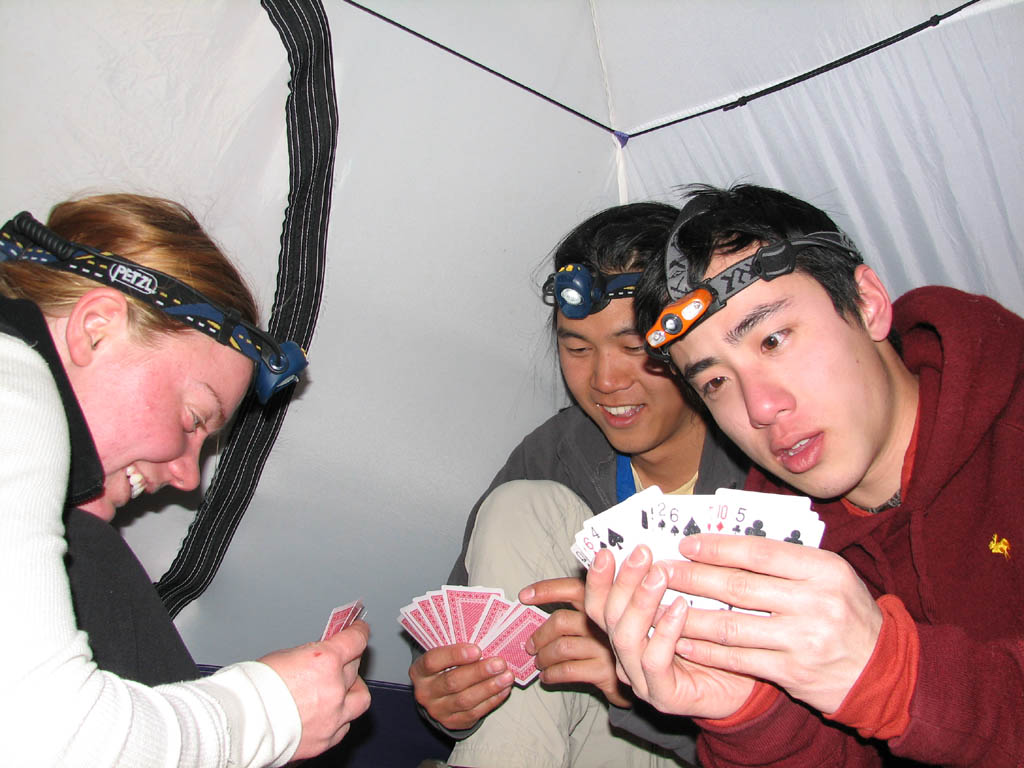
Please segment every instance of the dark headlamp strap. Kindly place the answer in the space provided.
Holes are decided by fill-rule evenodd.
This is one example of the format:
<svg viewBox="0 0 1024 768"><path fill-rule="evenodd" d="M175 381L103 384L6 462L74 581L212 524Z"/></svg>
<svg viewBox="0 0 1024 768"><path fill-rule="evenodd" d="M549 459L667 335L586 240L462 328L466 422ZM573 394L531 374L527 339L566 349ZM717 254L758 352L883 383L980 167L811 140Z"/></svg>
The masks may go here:
<svg viewBox="0 0 1024 768"><path fill-rule="evenodd" d="M668 360L667 346L677 340L726 305L729 299L758 280L769 281L795 271L798 254L806 248L815 247L844 252L857 263L862 263L862 257L851 239L841 231L821 231L794 238L780 240L763 246L750 256L732 265L716 275L693 285L688 283L688 265L685 257L675 244L680 226L676 226L666 247L665 260L667 286L672 302L662 312L657 322L644 334L649 350L656 358ZM683 225L691 219L692 215L682 221Z"/></svg>
<svg viewBox="0 0 1024 768"><path fill-rule="evenodd" d="M161 271L142 266L120 256L66 240L34 219L29 212L21 212L5 224L0 233L0 261L27 261L82 276L111 287L155 307L222 344L233 348L257 363L257 390L260 401L265 403L274 392L293 380L307 365L304 355L296 344L280 344L267 333L243 321L238 311L222 308L182 281ZM276 380L287 371L287 382Z"/></svg>
<svg viewBox="0 0 1024 768"><path fill-rule="evenodd" d="M698 197L690 200L681 210L672 229L666 244L665 257L665 267L666 281L669 294L673 302L681 299L693 289L690 283L688 262L684 253L678 248L677 243L679 232L691 221L709 210L711 203L706 199Z"/></svg>
<svg viewBox="0 0 1024 768"><path fill-rule="evenodd" d="M635 295L638 282L643 272L631 272L607 276L604 294L609 300L614 299L631 297Z"/></svg>

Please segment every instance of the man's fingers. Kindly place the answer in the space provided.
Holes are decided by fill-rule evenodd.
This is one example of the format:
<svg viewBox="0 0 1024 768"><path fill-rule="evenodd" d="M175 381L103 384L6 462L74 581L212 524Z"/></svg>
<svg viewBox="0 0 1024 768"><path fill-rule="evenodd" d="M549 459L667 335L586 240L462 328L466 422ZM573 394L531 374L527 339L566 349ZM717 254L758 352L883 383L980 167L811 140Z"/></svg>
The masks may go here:
<svg viewBox="0 0 1024 768"><path fill-rule="evenodd" d="M608 660L612 657L610 650L600 641L592 637L570 636L562 636L538 649L536 656L537 667L542 670L550 668L561 663L590 659L601 659Z"/></svg>
<svg viewBox="0 0 1024 768"><path fill-rule="evenodd" d="M495 693L479 702L469 709L454 714L445 726L451 729L462 729L471 727L478 721L497 708L510 694L512 685L504 686Z"/></svg>
<svg viewBox="0 0 1024 768"><path fill-rule="evenodd" d="M480 648L474 644L465 643L438 647L427 651L418 658L414 663L423 675L436 675L452 667L460 667L477 661L480 657Z"/></svg>
<svg viewBox="0 0 1024 768"><path fill-rule="evenodd" d="M531 605L542 605L554 603L568 603L578 610L583 610L584 596L584 584L581 579L573 577L563 577L544 580L528 585L521 590L518 596L520 602Z"/></svg>
<svg viewBox="0 0 1024 768"><path fill-rule="evenodd" d="M652 556L648 547L641 545L635 548L622 564L609 592L605 607L605 614L606 630L611 633L626 609L637 587L648 574L652 565Z"/></svg>
<svg viewBox="0 0 1024 768"><path fill-rule="evenodd" d="M788 579L803 580L816 576L831 558L825 550L781 541L751 536L736 536L717 534L699 534L683 538L678 545L679 552L687 559L712 565L725 566Z"/></svg>
<svg viewBox="0 0 1024 768"><path fill-rule="evenodd" d="M610 552L600 551L596 556L588 572L585 585L585 591L584 608L590 619L603 629L607 630L605 615L605 607L615 574L615 567L614 560Z"/></svg>
<svg viewBox="0 0 1024 768"><path fill-rule="evenodd" d="M362 620L357 620L343 631L339 632L332 637L322 642L340 654L346 663L360 656L366 648L370 635L370 626Z"/></svg>
<svg viewBox="0 0 1024 768"><path fill-rule="evenodd" d="M357 677L349 687L344 701L342 717L347 723L363 714L369 708L371 701L370 691L361 677Z"/></svg>
<svg viewBox="0 0 1024 768"><path fill-rule="evenodd" d="M535 654L541 649L553 643L566 636L577 636L589 634L586 615L577 610L562 609L552 613L548 619L541 625L527 641L525 648L528 653Z"/></svg>

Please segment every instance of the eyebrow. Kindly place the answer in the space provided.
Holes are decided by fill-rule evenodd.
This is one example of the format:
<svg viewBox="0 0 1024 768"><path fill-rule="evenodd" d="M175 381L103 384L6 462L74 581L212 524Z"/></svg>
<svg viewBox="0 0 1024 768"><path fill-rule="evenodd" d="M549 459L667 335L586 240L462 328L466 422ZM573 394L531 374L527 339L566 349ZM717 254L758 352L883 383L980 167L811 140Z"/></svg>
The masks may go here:
<svg viewBox="0 0 1024 768"><path fill-rule="evenodd" d="M725 341L731 346L735 346L739 344L747 333L762 322L784 309L789 303L789 298L784 298L777 301L756 306L749 312L731 329L724 336ZM719 362L718 358L711 356L701 359L683 368L682 375L685 381L690 382L703 371Z"/></svg>
<svg viewBox="0 0 1024 768"><path fill-rule="evenodd" d="M567 338L572 338L584 341L591 341L587 337L582 334L563 328L558 328L555 335L560 339ZM611 334L612 338L620 338L624 336L640 336L639 332L634 325L627 327L623 327Z"/></svg>
<svg viewBox="0 0 1024 768"><path fill-rule="evenodd" d="M215 401L219 417L217 430L222 429L227 422L227 420L223 403L217 392L206 382L201 382L201 386L205 387L209 392Z"/></svg>
<svg viewBox="0 0 1024 768"><path fill-rule="evenodd" d="M753 308L733 329L726 333L725 340L732 346L736 346L749 331L761 322L782 310L790 303L787 297L771 303L759 305Z"/></svg>

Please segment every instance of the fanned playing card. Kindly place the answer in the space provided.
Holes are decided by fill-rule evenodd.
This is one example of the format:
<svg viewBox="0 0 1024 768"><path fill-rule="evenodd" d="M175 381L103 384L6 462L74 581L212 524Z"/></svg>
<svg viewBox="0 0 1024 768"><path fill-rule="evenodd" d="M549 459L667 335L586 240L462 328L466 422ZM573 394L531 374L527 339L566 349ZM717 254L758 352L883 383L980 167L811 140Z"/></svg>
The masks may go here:
<svg viewBox="0 0 1024 768"><path fill-rule="evenodd" d="M333 609L321 638L321 641L328 639L349 626L356 620L361 618L365 613L364 606L362 600L357 600Z"/></svg>
<svg viewBox="0 0 1024 768"><path fill-rule="evenodd" d="M824 525L812 509L810 498L720 488L714 495L666 495L656 486L651 486L586 521L585 527L576 534L571 550L580 562L589 569L597 552L604 548L612 552L617 570L637 545L644 544L651 550L654 560L686 559L678 552L679 542L687 536L699 533L757 536L817 547L824 533ZM682 594L692 608L744 610L707 597ZM682 593L669 589L662 602L669 604Z"/></svg>
<svg viewBox="0 0 1024 768"><path fill-rule="evenodd" d="M536 607L519 604L507 615L507 620L491 630L490 634L481 641L481 658L499 656L504 659L519 685L524 686L533 680L540 672L536 669L536 657L526 652L525 647L526 642L547 619L548 615Z"/></svg>
<svg viewBox="0 0 1024 768"><path fill-rule="evenodd" d="M539 674L534 657L525 651L525 643L548 617L541 609L507 600L502 589L478 586L470 587L443 585L440 590L430 591L400 609L398 622L425 650L468 641L480 645L483 659L498 656L505 660L519 685L525 686Z"/></svg>

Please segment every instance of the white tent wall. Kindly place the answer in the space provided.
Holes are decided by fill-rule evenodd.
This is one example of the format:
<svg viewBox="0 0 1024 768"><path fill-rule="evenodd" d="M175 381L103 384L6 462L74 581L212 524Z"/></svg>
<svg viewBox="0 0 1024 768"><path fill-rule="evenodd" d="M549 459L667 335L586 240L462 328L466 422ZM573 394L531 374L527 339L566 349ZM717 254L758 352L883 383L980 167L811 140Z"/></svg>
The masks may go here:
<svg viewBox="0 0 1024 768"><path fill-rule="evenodd" d="M340 128L324 293L307 382L299 388L251 503L211 587L179 615L177 623L198 662L221 664L318 637L330 607L364 597L374 631L366 676L404 682L410 654L393 618L410 597L441 584L458 550L468 509L519 438L565 401L548 345L546 309L537 298L545 257L561 236L584 217L619 200L676 200L679 183L748 181L780 186L829 209L898 293L935 281L992 295L1020 313L1024 308L1020 262L1024 189L1021 98L1024 4L987 0L931 29L852 64L728 112L717 112L631 139L623 149L603 130L340 0L326 0L332 33ZM166 195L189 205L251 278L265 313L270 308L288 180L284 117L289 65L276 32L258 3L229 0L137 4L134 0L4 0L0 20L10 33L0 54L0 81L9 109L0 136L3 209L45 215L53 201L112 187ZM722 103L809 70L954 7L952 0L636 2L629 0L518 0L514 3L374 1L369 7L627 134ZM123 531L156 579L170 564L198 499L162 492Z"/></svg>
<svg viewBox="0 0 1024 768"><path fill-rule="evenodd" d="M367 674L374 679L404 680L410 651L395 619L402 604L443 582L459 549L467 512L518 439L554 410L560 394L533 272L556 241L585 211L615 203L609 137L515 89L495 88L495 78L341 3L327 6L334 42L340 130L323 307L311 349L309 382L292 405L256 494L210 589L181 613L178 623L197 658L221 662L317 637L331 607L356 597L364 598L375 634Z"/></svg>
<svg viewBox="0 0 1024 768"><path fill-rule="evenodd" d="M842 67L730 111L714 113L636 138L626 146L629 198L673 199L677 185L692 180L721 185L747 181L782 188L825 209L857 241L867 261L877 268L894 297L921 284L942 284L992 296L1016 311L1024 311L1024 271L1020 266L1024 227L1020 216L1024 190L1024 157L1019 136L1024 120L1024 61L1014 52L1024 50L1024 10L1019 3L982 4L904 41ZM842 44L835 42L847 30L837 27L821 31L830 42L822 63L916 24L907 9L917 5L917 22L940 10L939 3L878 3L878 10L900 8L901 19L865 17ZM726 104L774 82L761 79L712 101ZM799 71L774 71L775 78L787 79ZM695 114L704 105L693 102L682 114ZM658 123L680 116L658 114Z"/></svg>

